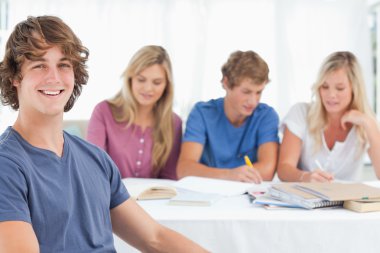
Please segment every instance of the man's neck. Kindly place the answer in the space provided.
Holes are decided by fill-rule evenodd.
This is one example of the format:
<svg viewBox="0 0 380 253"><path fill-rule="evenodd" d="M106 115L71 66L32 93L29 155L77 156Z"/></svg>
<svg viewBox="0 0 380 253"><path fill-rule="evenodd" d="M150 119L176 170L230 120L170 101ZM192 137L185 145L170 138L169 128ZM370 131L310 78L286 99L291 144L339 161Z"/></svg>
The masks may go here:
<svg viewBox="0 0 380 253"><path fill-rule="evenodd" d="M224 103L224 112L228 120L233 126L238 127L242 125L247 117L242 115L237 114L234 110L232 110L230 105L229 104L229 100L228 102L225 98Z"/></svg>
<svg viewBox="0 0 380 253"><path fill-rule="evenodd" d="M64 141L62 127L62 115L58 115L53 118L51 116L35 118L29 117L23 117L20 113L13 127L27 142L33 146L44 149L54 152L57 156L61 157L63 153L63 145Z"/></svg>

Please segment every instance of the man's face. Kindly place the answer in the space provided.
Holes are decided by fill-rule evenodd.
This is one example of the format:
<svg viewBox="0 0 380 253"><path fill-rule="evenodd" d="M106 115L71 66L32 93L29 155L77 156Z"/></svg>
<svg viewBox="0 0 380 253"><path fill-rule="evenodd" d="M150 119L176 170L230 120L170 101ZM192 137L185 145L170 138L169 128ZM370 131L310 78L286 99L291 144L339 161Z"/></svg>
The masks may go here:
<svg viewBox="0 0 380 253"><path fill-rule="evenodd" d="M29 115L37 116L42 115L52 115L63 114L64 108L70 97L73 91L74 85L74 73L72 63L62 53L61 48L54 46L46 50L46 53L39 59L33 61L26 59L25 60L21 67L21 71L22 81L14 81L13 84L17 89L20 114L25 112Z"/></svg>
<svg viewBox="0 0 380 253"><path fill-rule="evenodd" d="M227 85L224 85L227 93L225 98L231 110L234 114L234 118L245 118L249 116L253 113L260 101L261 96L267 82L260 84L255 84L250 78L245 78L238 84L230 89Z"/></svg>

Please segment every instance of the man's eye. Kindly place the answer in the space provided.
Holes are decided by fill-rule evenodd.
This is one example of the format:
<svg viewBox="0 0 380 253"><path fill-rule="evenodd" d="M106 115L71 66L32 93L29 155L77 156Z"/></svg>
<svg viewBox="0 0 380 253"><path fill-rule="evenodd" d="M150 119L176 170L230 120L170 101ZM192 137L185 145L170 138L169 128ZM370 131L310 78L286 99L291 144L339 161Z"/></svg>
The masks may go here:
<svg viewBox="0 0 380 253"><path fill-rule="evenodd" d="M61 68L69 68L73 67L69 64L63 63L58 66Z"/></svg>
<svg viewBox="0 0 380 253"><path fill-rule="evenodd" d="M37 65L32 68L34 69L42 69L46 67L43 65Z"/></svg>

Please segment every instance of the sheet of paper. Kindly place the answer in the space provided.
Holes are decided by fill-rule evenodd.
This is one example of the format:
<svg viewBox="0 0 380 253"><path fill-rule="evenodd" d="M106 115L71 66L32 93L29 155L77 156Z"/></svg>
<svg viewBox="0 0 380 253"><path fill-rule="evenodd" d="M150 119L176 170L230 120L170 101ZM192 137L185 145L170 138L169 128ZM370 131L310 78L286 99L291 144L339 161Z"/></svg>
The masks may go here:
<svg viewBox="0 0 380 253"><path fill-rule="evenodd" d="M225 196L233 196L243 194L249 191L255 191L259 192L266 191L269 186L269 183L256 184L252 183L247 183L228 180L224 180L192 176L188 176L183 178L180 180L174 183L174 187L205 193L213 193Z"/></svg>

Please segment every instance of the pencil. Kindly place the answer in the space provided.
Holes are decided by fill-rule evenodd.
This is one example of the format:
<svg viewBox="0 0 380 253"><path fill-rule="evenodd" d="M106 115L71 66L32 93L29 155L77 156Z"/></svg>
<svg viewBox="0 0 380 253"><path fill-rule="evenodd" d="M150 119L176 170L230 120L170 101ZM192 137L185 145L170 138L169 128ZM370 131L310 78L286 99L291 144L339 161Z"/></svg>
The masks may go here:
<svg viewBox="0 0 380 253"><path fill-rule="evenodd" d="M248 156L246 154L244 157L246 165L247 165L252 168L253 168L253 165L250 160Z"/></svg>
<svg viewBox="0 0 380 253"><path fill-rule="evenodd" d="M318 167L321 171L325 171L325 170L317 159L316 158L315 162Z"/></svg>

